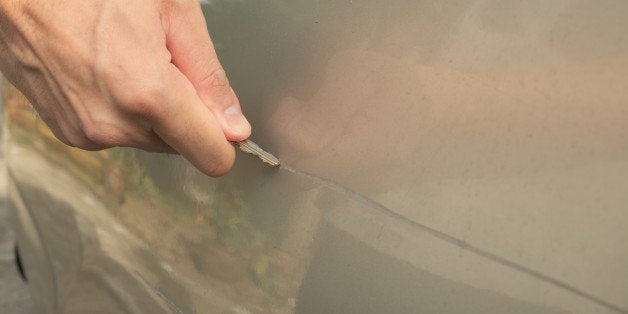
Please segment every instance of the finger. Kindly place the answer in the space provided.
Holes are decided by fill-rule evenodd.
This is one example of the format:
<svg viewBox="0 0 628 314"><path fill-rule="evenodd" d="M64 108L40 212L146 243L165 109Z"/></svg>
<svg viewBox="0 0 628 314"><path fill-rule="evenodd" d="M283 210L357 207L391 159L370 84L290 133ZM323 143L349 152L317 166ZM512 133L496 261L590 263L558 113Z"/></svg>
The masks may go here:
<svg viewBox="0 0 628 314"><path fill-rule="evenodd" d="M231 141L240 141L249 137L251 130L251 126L242 113L239 101L229 83L226 75L219 61L208 33L206 24L198 1L181 1L171 12L167 36L167 45L172 57L172 62L192 83L200 98L214 114L220 124L227 139Z"/></svg>
<svg viewBox="0 0 628 314"><path fill-rule="evenodd" d="M162 97L164 103L159 105L159 113L155 115L153 130L165 142L188 160L201 171L211 176L221 176L230 170L233 165L235 157L235 149L227 140L219 124L210 110L203 103L198 96L194 88L184 75L171 65L171 69L166 74L168 89Z"/></svg>
<svg viewBox="0 0 628 314"><path fill-rule="evenodd" d="M177 154L178 152L164 141L154 130L150 130L138 129L131 128L125 135L123 140L119 143L111 146L129 147L138 148L149 152L162 153ZM121 126L122 129L126 126Z"/></svg>
<svg viewBox="0 0 628 314"><path fill-rule="evenodd" d="M150 152L160 153L177 154L178 152L164 141L162 138L153 131L152 130L151 134L144 143L140 144L142 145L137 148Z"/></svg>

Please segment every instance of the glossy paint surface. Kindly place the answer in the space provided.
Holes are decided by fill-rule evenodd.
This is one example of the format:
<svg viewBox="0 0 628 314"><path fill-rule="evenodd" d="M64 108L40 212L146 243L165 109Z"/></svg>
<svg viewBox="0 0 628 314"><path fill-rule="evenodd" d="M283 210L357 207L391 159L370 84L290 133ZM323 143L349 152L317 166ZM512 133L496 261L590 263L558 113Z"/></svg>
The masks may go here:
<svg viewBox="0 0 628 314"><path fill-rule="evenodd" d="M628 92L628 5L622 1L473 1L213 1L202 4L210 32L232 83L253 126L253 140L282 160L282 168L272 168L241 153L232 172L219 180L203 176L179 157L118 148L100 152L84 152L61 145L32 113L24 99L13 90L5 90L10 135L7 156L12 182L11 194L20 215L21 241L30 248L32 264L49 261L34 273L40 304L51 312L74 313L92 312L181 313L622 313L628 312Z"/></svg>

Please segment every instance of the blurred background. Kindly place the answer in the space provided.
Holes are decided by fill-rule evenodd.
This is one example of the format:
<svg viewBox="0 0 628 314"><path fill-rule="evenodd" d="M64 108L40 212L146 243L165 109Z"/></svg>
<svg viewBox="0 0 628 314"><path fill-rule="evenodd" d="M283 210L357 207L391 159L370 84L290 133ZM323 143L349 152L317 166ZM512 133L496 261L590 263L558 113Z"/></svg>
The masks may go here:
<svg viewBox="0 0 628 314"><path fill-rule="evenodd" d="M14 238L9 210L6 199L6 178L7 174L5 165L3 141L0 141L0 313L11 314L20 314L35 313L32 304L28 288L19 275L15 260L14 247L15 243ZM3 98L0 96L0 136L5 134L1 131L4 127L4 116L3 118L4 107ZM0 75L0 87L2 84L2 78Z"/></svg>

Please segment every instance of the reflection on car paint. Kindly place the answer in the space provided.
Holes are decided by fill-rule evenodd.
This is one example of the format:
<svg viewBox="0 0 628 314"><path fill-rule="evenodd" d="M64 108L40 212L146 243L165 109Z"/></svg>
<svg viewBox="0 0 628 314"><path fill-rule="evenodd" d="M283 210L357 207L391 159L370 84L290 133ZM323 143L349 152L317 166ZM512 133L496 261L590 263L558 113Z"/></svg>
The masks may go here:
<svg viewBox="0 0 628 314"><path fill-rule="evenodd" d="M627 124L625 84L626 54L626 2L555 1L550 4L512 1L446 2L401 1L392 5L379 1L213 1L203 5L214 43L260 144L282 158L283 170L262 166L249 156L238 156L234 171L220 179L207 178L178 157L117 148L99 152L83 152L58 143L20 97L10 93L11 176L46 237L62 310L91 303L94 290L102 295L99 301L133 312L169 312L168 300L183 312L315 313L448 312L606 313L627 312L626 230ZM91 203L73 194L90 195Z"/></svg>

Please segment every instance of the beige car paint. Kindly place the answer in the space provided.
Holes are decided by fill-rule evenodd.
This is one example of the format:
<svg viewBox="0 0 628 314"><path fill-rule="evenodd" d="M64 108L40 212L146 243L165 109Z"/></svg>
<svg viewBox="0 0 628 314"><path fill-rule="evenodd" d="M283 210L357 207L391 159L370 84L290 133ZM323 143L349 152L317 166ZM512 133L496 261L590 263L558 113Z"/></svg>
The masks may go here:
<svg viewBox="0 0 628 314"><path fill-rule="evenodd" d="M281 159L281 168L268 167L255 158L241 153L232 172L219 180L205 177L179 157L118 148L100 152L84 152L60 145L29 111L24 99L13 92L6 94L9 136L7 152L14 202L28 209L47 256L54 278L41 280L55 291L35 294L54 313L114 312L157 313L622 313L628 312L628 113L628 5L622 1L391 1L213 1L202 4L216 48L253 126L253 139Z"/></svg>

